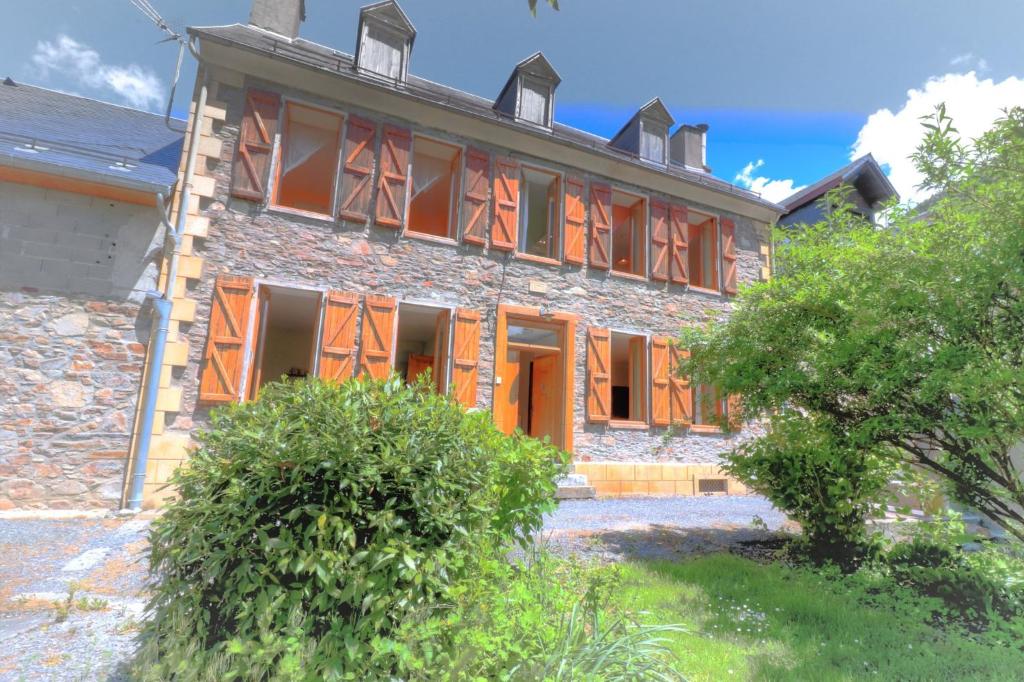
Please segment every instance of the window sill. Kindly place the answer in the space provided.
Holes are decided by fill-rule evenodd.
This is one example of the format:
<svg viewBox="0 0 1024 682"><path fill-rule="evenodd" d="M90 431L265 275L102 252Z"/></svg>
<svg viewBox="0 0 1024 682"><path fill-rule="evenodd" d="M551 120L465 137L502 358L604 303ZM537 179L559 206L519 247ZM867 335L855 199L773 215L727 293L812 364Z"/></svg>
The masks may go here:
<svg viewBox="0 0 1024 682"><path fill-rule="evenodd" d="M563 263L556 259L527 253L516 252L515 257L516 259L548 265L555 266L559 266Z"/></svg>
<svg viewBox="0 0 1024 682"><path fill-rule="evenodd" d="M458 243L456 239L449 237L443 237L431 234L419 232L408 228L404 232L404 236L415 239L441 244L450 245L457 245Z"/></svg>
<svg viewBox="0 0 1024 682"><path fill-rule="evenodd" d="M612 276L638 281L647 281L647 277L640 275L618 271L613 269L610 270Z"/></svg>
<svg viewBox="0 0 1024 682"><path fill-rule="evenodd" d="M284 215L301 217L324 222L328 222L333 224L335 220L333 216L316 212L276 205L268 205L266 210L271 213Z"/></svg>
<svg viewBox="0 0 1024 682"><path fill-rule="evenodd" d="M650 426L645 422L630 420L613 420L615 419L609 421L609 427L611 428L635 430L647 430Z"/></svg>
<svg viewBox="0 0 1024 682"><path fill-rule="evenodd" d="M704 434L718 434L722 433L721 427L715 425L705 424L692 424L687 428L691 433Z"/></svg>
<svg viewBox="0 0 1024 682"><path fill-rule="evenodd" d="M719 290L711 289L697 286L690 284L687 290L710 295L722 296L724 294Z"/></svg>

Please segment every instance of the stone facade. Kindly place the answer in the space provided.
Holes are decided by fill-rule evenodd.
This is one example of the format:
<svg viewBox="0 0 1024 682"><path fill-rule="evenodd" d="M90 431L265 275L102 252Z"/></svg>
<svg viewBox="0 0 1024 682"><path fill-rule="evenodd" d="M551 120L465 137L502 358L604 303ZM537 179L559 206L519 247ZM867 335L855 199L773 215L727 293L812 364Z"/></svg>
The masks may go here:
<svg viewBox="0 0 1024 682"><path fill-rule="evenodd" d="M588 424L585 417L586 329L592 325L636 333L674 336L681 325L700 323L730 313L729 297L577 266L540 263L456 241L423 238L372 225L306 217L230 197L231 171L247 87L256 87L372 120L407 126L417 133L502 154L510 153L483 141L462 139L448 131L426 129L409 120L364 109L349 102L333 101L219 68L212 72L218 117L205 124L204 144L220 152L205 158L199 173L212 181L208 198L197 201L196 218L204 218L204 232L191 242L192 256L202 262L202 277L180 290L194 311L178 324L178 342L185 344L188 359L173 372L172 388L180 388L180 411L167 410L162 428L162 437L179 439L181 455L193 430L208 420L208 409L198 402L199 373L202 367L215 278L218 273L253 276L260 283L391 296L403 300L472 308L482 313L477 405L489 410L492 403L496 316L498 304L542 307L578 316L573 404L574 451L577 461L714 464L750 432L731 435L703 434L653 427L638 429ZM748 282L766 275L768 227L745 216L687 201L689 208L733 219L736 229L738 281ZM649 197L659 196L609 176L520 156L522 162L611 184L617 188ZM165 474L156 473L147 482L151 492Z"/></svg>
<svg viewBox="0 0 1024 682"><path fill-rule="evenodd" d="M0 509L25 508L77 509L117 507L121 494L150 323L148 308L142 305L143 292L155 285L156 265L151 258L159 235L156 209L21 184L0 183L0 367L5 368L0 378Z"/></svg>

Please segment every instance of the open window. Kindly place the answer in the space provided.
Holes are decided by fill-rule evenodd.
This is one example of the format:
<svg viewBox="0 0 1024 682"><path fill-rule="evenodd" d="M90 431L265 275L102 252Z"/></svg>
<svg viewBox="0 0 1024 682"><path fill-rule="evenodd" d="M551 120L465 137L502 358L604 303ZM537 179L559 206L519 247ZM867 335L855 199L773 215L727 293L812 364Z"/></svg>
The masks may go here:
<svg viewBox="0 0 1024 682"><path fill-rule="evenodd" d="M693 426L720 427L726 417L727 405L721 391L718 387L709 385L696 385L693 390Z"/></svg>
<svg viewBox="0 0 1024 682"><path fill-rule="evenodd" d="M457 147L426 138L416 136L413 142L412 169L412 182L408 229L411 232L453 239L456 235L461 150Z"/></svg>
<svg viewBox="0 0 1024 682"><path fill-rule="evenodd" d="M617 272L635 275L643 277L646 272L646 201L641 198L614 190L612 197L612 269Z"/></svg>
<svg viewBox="0 0 1024 682"><path fill-rule="evenodd" d="M448 390L448 359L450 355L451 321L451 310L415 304L400 303L398 310L397 334L395 349L395 371L411 384L423 373L429 370L435 386L440 393Z"/></svg>
<svg viewBox="0 0 1024 682"><path fill-rule="evenodd" d="M336 173L338 165L342 117L338 114L288 101L286 108L275 200L275 205L329 216L332 212Z"/></svg>
<svg viewBox="0 0 1024 682"><path fill-rule="evenodd" d="M560 211L559 207L560 187L560 177L556 174L530 168L523 168L520 201L520 238L519 251L526 254L553 259L558 259L560 255Z"/></svg>
<svg viewBox="0 0 1024 682"><path fill-rule="evenodd" d="M321 309L321 294L317 292L267 285L260 285L257 294L257 312L249 386L246 395L248 399L255 399L263 385L283 379L295 379L302 378L315 374Z"/></svg>
<svg viewBox="0 0 1024 682"><path fill-rule="evenodd" d="M611 420L646 423L647 419L647 340L645 336L621 333L612 331L610 344L611 370Z"/></svg>
<svg viewBox="0 0 1024 682"><path fill-rule="evenodd" d="M692 211L688 212L688 240L689 280L691 286L717 291L719 290L719 256L717 222L714 217Z"/></svg>

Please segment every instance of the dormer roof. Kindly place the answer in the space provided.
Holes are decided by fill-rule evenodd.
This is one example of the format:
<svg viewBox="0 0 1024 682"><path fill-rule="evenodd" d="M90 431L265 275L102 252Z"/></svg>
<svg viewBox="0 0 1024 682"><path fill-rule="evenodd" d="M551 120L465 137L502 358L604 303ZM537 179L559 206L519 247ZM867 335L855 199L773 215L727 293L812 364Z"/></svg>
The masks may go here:
<svg viewBox="0 0 1024 682"><path fill-rule="evenodd" d="M368 19L384 24L401 33L408 35L411 43L416 34L416 29L406 14L395 0L385 0L362 7L360 11L360 23Z"/></svg>
<svg viewBox="0 0 1024 682"><path fill-rule="evenodd" d="M541 52L537 52L518 63L493 104L495 110L520 120L550 128L553 122L553 104L554 90L561 81L561 77L547 59ZM524 99L531 99L526 104L527 112L524 108Z"/></svg>

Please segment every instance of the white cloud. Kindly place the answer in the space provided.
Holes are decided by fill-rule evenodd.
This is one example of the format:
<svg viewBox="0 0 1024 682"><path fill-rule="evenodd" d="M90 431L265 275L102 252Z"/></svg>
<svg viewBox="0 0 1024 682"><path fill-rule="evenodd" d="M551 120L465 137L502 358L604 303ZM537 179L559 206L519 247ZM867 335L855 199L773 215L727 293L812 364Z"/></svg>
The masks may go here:
<svg viewBox="0 0 1024 682"><path fill-rule="evenodd" d="M929 194L916 188L922 179L910 158L919 145L924 135L920 117L933 115L936 105L945 102L947 111L964 142L975 139L991 127L994 121L1001 116L1004 109L1017 105L1024 105L1024 80L1012 76L998 83L990 79L979 79L974 70L963 73L951 73L929 79L921 89L910 89L906 100L895 114L886 107L871 114L860 131L852 149L851 159L870 152L881 165L888 165L888 177L903 199L919 202Z"/></svg>
<svg viewBox="0 0 1024 682"><path fill-rule="evenodd" d="M963 67L968 69L973 67L977 73L983 73L988 71L988 63L983 57L976 57L973 53L969 52L954 57L949 63L953 66Z"/></svg>
<svg viewBox="0 0 1024 682"><path fill-rule="evenodd" d="M54 72L74 80L77 85L94 90L107 90L114 93L130 106L147 109L157 108L165 96L162 83L152 71L133 63L126 66L104 64L98 52L64 34L59 34L55 41L38 41L32 60L44 79Z"/></svg>
<svg viewBox="0 0 1024 682"><path fill-rule="evenodd" d="M734 182L761 195L766 200L778 203L804 188L804 185L794 186L793 179L772 179L762 176L754 176L754 172L762 167L765 162L761 159L747 164L734 178Z"/></svg>

